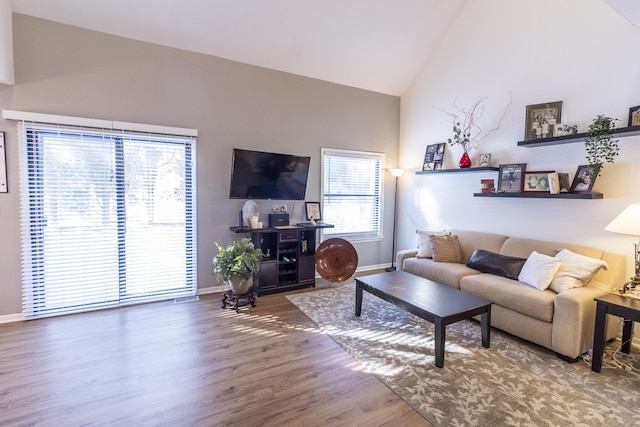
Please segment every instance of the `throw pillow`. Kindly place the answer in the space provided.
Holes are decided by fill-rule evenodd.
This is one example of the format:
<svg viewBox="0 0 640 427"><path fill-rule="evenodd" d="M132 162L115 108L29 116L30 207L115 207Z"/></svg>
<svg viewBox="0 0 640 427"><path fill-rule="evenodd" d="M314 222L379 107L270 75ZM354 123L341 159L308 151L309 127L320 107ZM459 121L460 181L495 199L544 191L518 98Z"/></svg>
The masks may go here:
<svg viewBox="0 0 640 427"><path fill-rule="evenodd" d="M563 249L554 256L562 261L561 266L550 284L549 288L558 293L564 292L573 288L586 286L601 268L606 269L609 267L605 261L577 254L567 249Z"/></svg>
<svg viewBox="0 0 640 427"><path fill-rule="evenodd" d="M432 258L433 256L429 239L429 235L450 235L450 232L439 232L420 230L415 230L418 235L418 249L417 258Z"/></svg>
<svg viewBox="0 0 640 427"><path fill-rule="evenodd" d="M562 261L561 259L549 256L533 251L529 256L523 266L518 278L519 281L542 291L546 289L550 284L554 276L560 267Z"/></svg>
<svg viewBox="0 0 640 427"><path fill-rule="evenodd" d="M523 266L528 259L523 258L513 257L491 252L481 249L476 249L471 256L467 264L467 266L479 271L517 280Z"/></svg>
<svg viewBox="0 0 640 427"><path fill-rule="evenodd" d="M433 255L433 260L437 262L448 262L457 263L461 262L461 252L458 237L457 235L444 235L440 236L436 235L430 235L429 238Z"/></svg>

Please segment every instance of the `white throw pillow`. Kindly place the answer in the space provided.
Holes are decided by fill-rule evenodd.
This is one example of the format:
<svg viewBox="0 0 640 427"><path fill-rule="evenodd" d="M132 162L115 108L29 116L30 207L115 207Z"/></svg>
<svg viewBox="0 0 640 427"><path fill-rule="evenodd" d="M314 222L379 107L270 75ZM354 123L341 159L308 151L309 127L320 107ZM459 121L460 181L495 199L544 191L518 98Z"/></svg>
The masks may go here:
<svg viewBox="0 0 640 427"><path fill-rule="evenodd" d="M549 287L552 290L558 293L564 292L573 288L586 286L593 278L600 268L609 269L606 261L577 254L567 249L563 249L556 254L555 258L562 260L561 268L558 270Z"/></svg>
<svg viewBox="0 0 640 427"><path fill-rule="evenodd" d="M556 273L560 267L562 260L533 251L527 259L518 277L519 281L542 291L546 289L550 284Z"/></svg>
<svg viewBox="0 0 640 427"><path fill-rule="evenodd" d="M429 238L430 235L436 235L440 236L445 235L450 235L450 232L440 232L421 230L415 230L418 235L418 249L417 258L432 258L433 255Z"/></svg>

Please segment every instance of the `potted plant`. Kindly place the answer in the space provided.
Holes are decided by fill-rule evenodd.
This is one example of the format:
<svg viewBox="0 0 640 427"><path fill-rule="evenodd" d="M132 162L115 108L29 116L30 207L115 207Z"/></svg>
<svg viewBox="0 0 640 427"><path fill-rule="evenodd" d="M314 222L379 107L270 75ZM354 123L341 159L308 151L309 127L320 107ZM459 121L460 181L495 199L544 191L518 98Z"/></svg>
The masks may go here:
<svg viewBox="0 0 640 427"><path fill-rule="evenodd" d="M249 238L243 238L242 239L233 241L224 247L216 243L218 253L213 259L214 273L218 279L222 281L225 285L230 287L234 294L241 295L247 293L253 284L253 278L255 273L259 271L260 265L260 260L263 255L262 251L256 248Z"/></svg>
<svg viewBox="0 0 640 427"><path fill-rule="evenodd" d="M614 163L614 158L618 155L619 151L618 140L613 138L613 132L615 128L615 123L618 119L613 118L602 115L598 115L589 126L585 140L585 146L590 173L593 175L592 179L600 175L605 163Z"/></svg>

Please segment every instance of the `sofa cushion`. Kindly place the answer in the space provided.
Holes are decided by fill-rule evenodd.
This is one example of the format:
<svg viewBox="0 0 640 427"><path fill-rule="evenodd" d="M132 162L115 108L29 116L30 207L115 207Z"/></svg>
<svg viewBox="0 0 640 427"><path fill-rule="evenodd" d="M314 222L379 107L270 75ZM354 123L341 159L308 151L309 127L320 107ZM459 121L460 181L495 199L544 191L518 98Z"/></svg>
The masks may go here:
<svg viewBox="0 0 640 427"><path fill-rule="evenodd" d="M558 258L552 257L533 251L529 256L523 266L518 278L519 281L535 288L541 291L547 289L560 267L562 260Z"/></svg>
<svg viewBox="0 0 640 427"><path fill-rule="evenodd" d="M563 249L556 254L555 258L560 259L562 262L549 287L552 290L558 293L564 292L577 287L586 286L601 268L606 270L608 267L605 261L577 254L567 249Z"/></svg>
<svg viewBox="0 0 640 427"><path fill-rule="evenodd" d="M402 270L419 276L454 288L459 290L459 283L461 278L470 275L480 274L477 270L472 269L461 263L452 263L436 262L431 259L423 259L412 257L404 260L403 266Z"/></svg>
<svg viewBox="0 0 640 427"><path fill-rule="evenodd" d="M488 299L501 306L545 322L552 322L554 313L554 301L556 293L549 290L540 291L532 287L514 280L485 273L480 274L469 275L460 279L460 289L466 292Z"/></svg>
<svg viewBox="0 0 640 427"><path fill-rule="evenodd" d="M508 238L507 236L485 232L456 229L452 229L451 233L458 236L458 240L460 245L462 258L461 262L466 263L476 249L482 249L497 253L502 253L501 248L504 243ZM528 257L528 253L523 257L524 258Z"/></svg>
<svg viewBox="0 0 640 427"><path fill-rule="evenodd" d="M480 249L476 249L467 263L467 266L481 272L493 274L512 279L517 280L521 270L526 260L525 258L514 257L503 255L493 252Z"/></svg>
<svg viewBox="0 0 640 427"><path fill-rule="evenodd" d="M430 235L447 235L452 234L447 231L439 232L423 230L416 230L418 237L418 252L416 256L420 258L432 258L433 254L432 255L431 244L429 238Z"/></svg>
<svg viewBox="0 0 640 427"><path fill-rule="evenodd" d="M461 251L457 235L444 235L440 236L436 235L430 235L429 238L433 255L433 260L437 262L443 262L460 263L461 259Z"/></svg>

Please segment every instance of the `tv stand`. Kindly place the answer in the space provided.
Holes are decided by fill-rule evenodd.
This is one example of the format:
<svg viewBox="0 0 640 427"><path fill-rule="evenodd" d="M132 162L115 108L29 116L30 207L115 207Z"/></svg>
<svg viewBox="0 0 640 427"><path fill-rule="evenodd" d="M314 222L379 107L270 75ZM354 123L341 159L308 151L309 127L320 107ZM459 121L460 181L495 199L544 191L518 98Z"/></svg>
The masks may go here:
<svg viewBox="0 0 640 427"><path fill-rule="evenodd" d="M307 287L315 287L315 252L317 245L317 230L324 228L334 228L332 224L320 223L313 225L306 223L300 223L294 226L254 229L247 227L233 226L229 229L235 233L244 233L251 234L251 240L257 248L261 249L265 256L261 259L259 271L254 279L253 289L258 296Z"/></svg>

